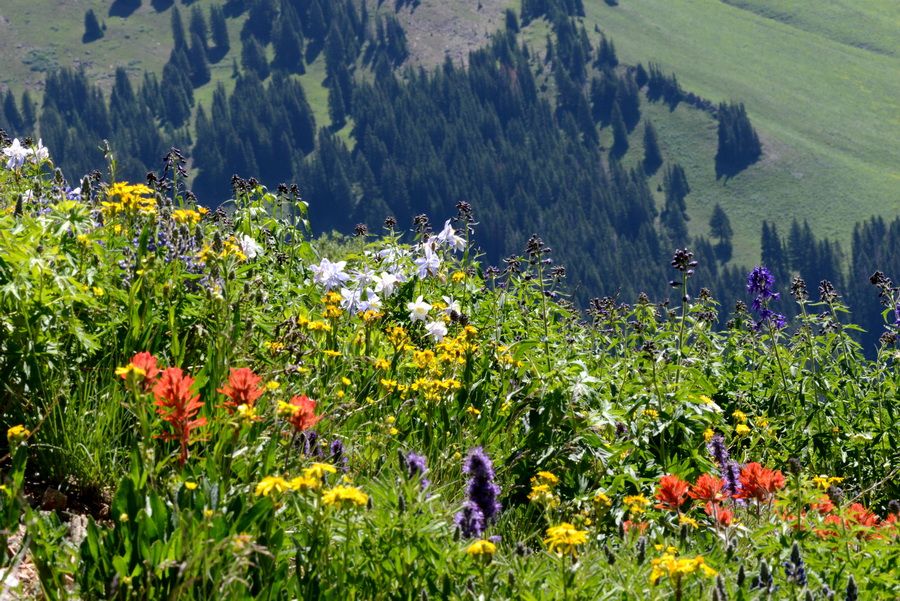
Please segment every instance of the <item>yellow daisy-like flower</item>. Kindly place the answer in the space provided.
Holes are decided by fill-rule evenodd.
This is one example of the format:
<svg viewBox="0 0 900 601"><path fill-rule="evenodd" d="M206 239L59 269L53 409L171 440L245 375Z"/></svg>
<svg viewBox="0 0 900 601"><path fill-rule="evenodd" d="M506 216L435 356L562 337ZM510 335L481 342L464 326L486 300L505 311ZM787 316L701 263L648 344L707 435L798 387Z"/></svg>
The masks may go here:
<svg viewBox="0 0 900 601"><path fill-rule="evenodd" d="M303 472L305 477L314 478L319 480L323 480L326 474L333 474L337 472L337 468L332 465L324 463L314 463L303 470Z"/></svg>
<svg viewBox="0 0 900 601"><path fill-rule="evenodd" d="M679 558L673 553L666 552L662 557L651 560L652 567L651 572L650 579L653 584L657 583L662 576L667 576L671 579L676 582L680 581L684 576L692 574L698 571L698 570L708 577L715 577L718 573L707 564L702 556L698 556L693 558Z"/></svg>
<svg viewBox="0 0 900 601"><path fill-rule="evenodd" d="M341 356L341 353L337 351L331 350L323 350L322 353L327 356L332 358L336 358Z"/></svg>
<svg viewBox="0 0 900 601"><path fill-rule="evenodd" d="M705 442L709 442L715 435L715 431L710 428L707 428L704 432L703 434Z"/></svg>
<svg viewBox="0 0 900 601"><path fill-rule="evenodd" d="M578 530L570 523L562 523L558 525L548 528L546 532L547 537L544 541L550 551L562 555L577 555L577 548L587 542L587 531Z"/></svg>
<svg viewBox="0 0 900 601"><path fill-rule="evenodd" d="M190 225L199 223L201 219L201 214L197 211L189 209L177 209L172 212L172 217L174 221L180 224L186 224Z"/></svg>
<svg viewBox="0 0 900 601"><path fill-rule="evenodd" d="M732 414L732 416L736 422L741 423L745 423L747 420L747 416L744 412L739 410L735 410Z"/></svg>
<svg viewBox="0 0 900 601"><path fill-rule="evenodd" d="M751 430L750 427L745 424L741 423L736 426L735 431L738 436L745 436L749 434Z"/></svg>
<svg viewBox="0 0 900 601"><path fill-rule="evenodd" d="M838 484L844 481L844 478L840 477L831 477L822 475L818 475L812 479L813 483L821 490L827 490L833 485Z"/></svg>
<svg viewBox="0 0 900 601"><path fill-rule="evenodd" d="M255 492L255 496L270 496L273 492L280 493L290 490L291 488L290 484L283 478L278 476L267 476L260 481L256 487Z"/></svg>
<svg viewBox="0 0 900 601"><path fill-rule="evenodd" d="M10 446L23 441L29 437L32 433L21 424L10 427L7 432L7 438Z"/></svg>
<svg viewBox="0 0 900 601"><path fill-rule="evenodd" d="M373 364L376 369L382 370L386 370L390 368L390 362L382 358L380 358L375 360Z"/></svg>
<svg viewBox="0 0 900 601"><path fill-rule="evenodd" d="M491 558L496 552L496 545L491 541L482 539L474 542L467 547L466 554L470 556L482 558Z"/></svg>
<svg viewBox="0 0 900 601"><path fill-rule="evenodd" d="M628 508L630 513L635 514L645 513L646 507L650 505L650 500L640 493L639 495L632 495L623 497L623 502Z"/></svg>
<svg viewBox="0 0 900 601"><path fill-rule="evenodd" d="M529 501L536 504L552 507L558 505L559 501L556 497L550 485L546 484L534 484L528 496Z"/></svg>
<svg viewBox="0 0 900 601"><path fill-rule="evenodd" d="M686 525L690 526L690 527L695 529L699 527L699 524L696 519L695 519L683 514L679 516L679 524Z"/></svg>
<svg viewBox="0 0 900 601"><path fill-rule="evenodd" d="M605 509L611 507L612 501L610 497L603 492L598 492L593 496L592 500L595 506Z"/></svg>
<svg viewBox="0 0 900 601"><path fill-rule="evenodd" d="M659 413L657 410L653 409L645 409L643 413L648 417L652 419L655 419L659 417Z"/></svg>
<svg viewBox="0 0 900 601"><path fill-rule="evenodd" d="M196 482L190 481L185 481L184 483L184 487L188 490L192 491L198 488L198 484Z"/></svg>
<svg viewBox="0 0 900 601"><path fill-rule="evenodd" d="M547 471L539 471L532 481L538 480L549 485L554 486L559 483L559 478L551 472Z"/></svg>
<svg viewBox="0 0 900 601"><path fill-rule="evenodd" d="M279 389L281 384L277 381L272 380L274 381L271 381L267 382L265 386L268 391L274 391Z"/></svg>
<svg viewBox="0 0 900 601"><path fill-rule="evenodd" d="M289 485L292 490L303 492L318 490L321 486L321 479L304 475L296 477L289 481Z"/></svg>
<svg viewBox="0 0 900 601"><path fill-rule="evenodd" d="M123 367L117 367L115 371L115 375L127 379L132 376L136 378L145 376L147 371L133 364L132 362Z"/></svg>
<svg viewBox="0 0 900 601"><path fill-rule="evenodd" d="M451 279L453 283L458 283L464 280L466 276L466 274L462 271L456 271L451 275Z"/></svg>
<svg viewBox="0 0 900 601"><path fill-rule="evenodd" d="M473 416L479 416L481 413L481 411L473 406L469 406L466 410L466 412Z"/></svg>
<svg viewBox="0 0 900 601"><path fill-rule="evenodd" d="M370 497L357 487L338 485L323 494L322 500L325 505L332 506L339 510L344 509L360 508L366 506Z"/></svg>

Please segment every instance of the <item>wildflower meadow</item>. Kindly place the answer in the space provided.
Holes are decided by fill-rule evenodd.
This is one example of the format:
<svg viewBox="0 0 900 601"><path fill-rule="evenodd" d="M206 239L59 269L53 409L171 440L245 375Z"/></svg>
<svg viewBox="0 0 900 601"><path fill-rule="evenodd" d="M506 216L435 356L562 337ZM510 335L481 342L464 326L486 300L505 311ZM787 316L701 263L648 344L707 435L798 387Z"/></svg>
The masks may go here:
<svg viewBox="0 0 900 601"><path fill-rule="evenodd" d="M874 274L872 291L885 305L885 331L876 359L865 359L838 289L795 279L790 299L775 292L773 274L760 265L747 277L745 302L724 308L694 275L695 259L688 248L673 252L671 300L597 298L582 310L569 304L564 270L538 236L500 266L485 265L478 251L477 209L461 201L452 215L420 216L410 225L388 218L381 233L359 228L353 238L314 238L306 219L308 202L295 185L269 190L253 180L233 179L233 200L208 210L186 191L185 159L174 149L147 182L118 181L115 158L108 155L108 170L67 184L40 141L5 141L0 176L0 392L5 443L0 491L0 597L59 599L840 599L900 598L900 457L897 289L886 274ZM799 318L788 320L780 312L789 302L799 306Z"/></svg>

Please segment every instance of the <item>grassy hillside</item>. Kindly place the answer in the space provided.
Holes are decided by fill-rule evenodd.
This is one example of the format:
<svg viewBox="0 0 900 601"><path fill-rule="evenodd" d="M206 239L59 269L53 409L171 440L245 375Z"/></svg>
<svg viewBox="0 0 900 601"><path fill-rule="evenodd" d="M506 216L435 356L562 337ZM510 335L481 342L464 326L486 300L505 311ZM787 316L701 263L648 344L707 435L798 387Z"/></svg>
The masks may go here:
<svg viewBox="0 0 900 601"><path fill-rule="evenodd" d="M809 219L816 232L848 241L852 223L873 214L900 215L900 57L900 38L894 2L883 1L866 2L864 6L840 0L828 0L816 3L774 0L718 1L633 0L612 8L603 2L586 2L588 24L596 23L614 39L620 59L627 63L656 62L666 71L674 71L684 88L715 101L734 99L744 102L764 142L765 158L730 181L716 181L712 160L716 139L714 125L680 106L672 115L663 107L651 107L648 111L670 156L685 165L694 192L688 197L694 231L703 232L712 206L720 201L736 226L736 251L739 257L752 258L758 246L759 220L767 219L782 223L793 217Z"/></svg>

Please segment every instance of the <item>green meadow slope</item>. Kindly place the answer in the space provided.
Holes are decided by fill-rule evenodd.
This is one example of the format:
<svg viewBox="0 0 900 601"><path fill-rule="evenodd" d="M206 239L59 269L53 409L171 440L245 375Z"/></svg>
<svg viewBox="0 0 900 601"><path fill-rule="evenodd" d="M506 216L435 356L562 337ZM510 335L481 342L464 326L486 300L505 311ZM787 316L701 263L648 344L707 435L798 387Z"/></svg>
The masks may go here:
<svg viewBox="0 0 900 601"><path fill-rule="evenodd" d="M596 24L613 39L621 61L659 64L665 72L673 71L684 88L716 102L733 99L744 102L765 146L764 159L730 180L716 180L713 161L716 141L715 123L682 105L672 113L660 105L647 111L658 130L665 155L684 165L693 191L688 198L694 232L703 234L713 205L719 201L731 217L736 231L735 248L738 258L754 258L758 252L760 220L769 219L785 227L793 217L808 219L816 232L848 243L853 223L877 213L890 218L900 214L900 15L894 0L822 0L818 2L796 0L623 0L614 8L598 0L585 3L589 30ZM641 128L636 129L633 146L639 146Z"/></svg>

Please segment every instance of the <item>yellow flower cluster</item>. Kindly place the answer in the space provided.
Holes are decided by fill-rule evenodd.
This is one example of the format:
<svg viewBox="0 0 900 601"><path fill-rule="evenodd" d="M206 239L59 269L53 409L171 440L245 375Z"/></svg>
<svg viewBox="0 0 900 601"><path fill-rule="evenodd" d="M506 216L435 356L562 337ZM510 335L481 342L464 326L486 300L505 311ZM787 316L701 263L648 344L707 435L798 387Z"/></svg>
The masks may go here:
<svg viewBox="0 0 900 601"><path fill-rule="evenodd" d="M537 475L531 478L531 483L532 487L528 497L529 501L549 508L559 505L559 500L554 490L559 481L558 477L548 471L540 471Z"/></svg>
<svg viewBox="0 0 900 601"><path fill-rule="evenodd" d="M193 225L199 223L203 215L205 215L208 211L205 207L200 207L196 210L190 209L177 209L172 212L172 219L179 224Z"/></svg>
<svg viewBox="0 0 900 601"><path fill-rule="evenodd" d="M409 335L406 329L401 326L391 326L386 331L389 341L395 348L395 350L400 351L410 350L413 348L411 344Z"/></svg>
<svg viewBox="0 0 900 601"><path fill-rule="evenodd" d="M482 539L474 542L467 547L466 552L467 555L480 558L490 559L496 553L496 545L491 541Z"/></svg>
<svg viewBox="0 0 900 601"><path fill-rule="evenodd" d="M107 201L101 202L101 209L105 216L109 217L122 214L130 216L139 215L152 215L156 213L156 200L150 195L154 192L144 184L129 184L122 182L111 184L107 191Z"/></svg>
<svg viewBox="0 0 900 601"><path fill-rule="evenodd" d="M9 428L7 432L7 437L9 445L12 446L23 441L29 437L32 433L21 424Z"/></svg>
<svg viewBox="0 0 900 601"><path fill-rule="evenodd" d="M438 352L437 360L443 364L454 364L465 365L467 354L476 352L479 346L469 340L475 335L470 335L468 329L473 326L466 326L467 328L456 337L452 338L446 338L435 346Z"/></svg>
<svg viewBox="0 0 900 601"><path fill-rule="evenodd" d="M573 524L569 523L562 523L558 525L548 528L546 532L547 537L544 541L550 551L562 555L570 555L575 556L579 546L587 543L587 531L577 530Z"/></svg>
<svg viewBox="0 0 900 601"><path fill-rule="evenodd" d="M408 393L417 393L429 401L436 401L442 399L449 393L460 389L463 385L458 380L452 379L439 379L417 378L405 391ZM398 385L398 390L401 390L403 385Z"/></svg>
<svg viewBox="0 0 900 601"><path fill-rule="evenodd" d="M680 581L682 577L695 573L699 570L704 575L708 577L715 577L718 573L707 564L702 556L698 556L691 558L681 558L677 557L677 550L670 546L661 557L651 560L652 567L650 577L651 583L656 584L662 576L667 576L671 579L676 582Z"/></svg>
<svg viewBox="0 0 900 601"><path fill-rule="evenodd" d="M206 245L199 251L197 256L200 261L205 263L215 258L226 259L230 257L234 257L241 261L246 261L247 257L244 253L239 243L233 237L222 241L222 249L218 252L210 246Z"/></svg>
<svg viewBox="0 0 900 601"><path fill-rule="evenodd" d="M356 487L342 485L338 485L324 493L322 499L324 504L340 510L345 509L359 508L367 505L369 498L363 491Z"/></svg>
<svg viewBox="0 0 900 601"><path fill-rule="evenodd" d="M637 495L630 495L623 498L624 505L628 507L628 511L633 515L638 515L645 512L651 501L641 494Z"/></svg>
<svg viewBox="0 0 900 601"><path fill-rule="evenodd" d="M255 488L255 496L269 496L273 493L282 493L288 491L298 491L302 492L320 489L324 482L326 475L336 473L336 468L330 464L314 463L312 465L304 469L302 475L289 480L279 476L268 476L262 479Z"/></svg>
<svg viewBox="0 0 900 601"><path fill-rule="evenodd" d="M812 482L820 489L826 491L833 485L838 484L844 481L844 478L840 477L832 477L821 475L813 477Z"/></svg>

